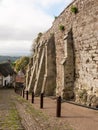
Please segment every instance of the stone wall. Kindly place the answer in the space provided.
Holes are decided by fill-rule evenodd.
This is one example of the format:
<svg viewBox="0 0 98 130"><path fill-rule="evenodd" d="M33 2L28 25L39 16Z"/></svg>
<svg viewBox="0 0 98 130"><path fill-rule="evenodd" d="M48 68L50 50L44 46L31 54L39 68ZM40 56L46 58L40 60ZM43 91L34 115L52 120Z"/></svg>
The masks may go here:
<svg viewBox="0 0 98 130"><path fill-rule="evenodd" d="M77 102L79 103L98 107L98 1L96 0L76 0L68 6L54 21L52 26L41 38L39 42L41 42L49 39L50 35L52 34L54 35L55 45L56 63L56 95L61 95L63 98L68 99L73 99ZM72 12L71 9L73 5L74 8L75 6L78 11L77 13ZM61 30L60 28L61 25L65 28Z"/></svg>
<svg viewBox="0 0 98 130"><path fill-rule="evenodd" d="M43 93L48 96L50 95L51 96L55 94L56 84L56 61L55 48L54 35L50 35L47 40L45 40L43 39L38 42L40 43L35 42L34 46L33 55L31 58L31 60L28 66L28 68L26 78L26 89L32 92L33 91L36 96L41 95L39 94Z"/></svg>

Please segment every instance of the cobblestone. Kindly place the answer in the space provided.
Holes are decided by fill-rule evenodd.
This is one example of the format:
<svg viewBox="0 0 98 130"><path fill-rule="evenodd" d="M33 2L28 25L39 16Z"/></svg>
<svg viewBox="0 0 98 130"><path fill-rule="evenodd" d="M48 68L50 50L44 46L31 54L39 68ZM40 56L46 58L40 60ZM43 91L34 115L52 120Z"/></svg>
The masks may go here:
<svg viewBox="0 0 98 130"><path fill-rule="evenodd" d="M17 111L14 101L13 97L12 99L14 93L13 90L9 90L9 89L4 90L0 89L0 130L24 130L24 129L21 123L20 117Z"/></svg>
<svg viewBox="0 0 98 130"><path fill-rule="evenodd" d="M56 99L54 98L48 97L44 97L44 104L43 109L40 109L40 99L39 97L35 97L34 100L34 104L31 104L31 97L29 94L29 99L28 101L24 99L20 96L13 92L15 91L12 90L0 90L0 130L98 130L98 112L97 110L93 110L86 108L78 106L64 102L61 105L61 117L59 118L56 117Z"/></svg>

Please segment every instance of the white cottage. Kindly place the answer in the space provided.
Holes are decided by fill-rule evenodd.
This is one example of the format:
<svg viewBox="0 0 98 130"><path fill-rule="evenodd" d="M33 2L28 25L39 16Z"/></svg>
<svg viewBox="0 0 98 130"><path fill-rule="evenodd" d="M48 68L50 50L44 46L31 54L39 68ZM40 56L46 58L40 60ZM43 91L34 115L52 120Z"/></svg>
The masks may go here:
<svg viewBox="0 0 98 130"><path fill-rule="evenodd" d="M6 62L8 63L0 63L0 87L13 86L14 86L15 82L15 75L16 75L14 71L11 67L10 63Z"/></svg>

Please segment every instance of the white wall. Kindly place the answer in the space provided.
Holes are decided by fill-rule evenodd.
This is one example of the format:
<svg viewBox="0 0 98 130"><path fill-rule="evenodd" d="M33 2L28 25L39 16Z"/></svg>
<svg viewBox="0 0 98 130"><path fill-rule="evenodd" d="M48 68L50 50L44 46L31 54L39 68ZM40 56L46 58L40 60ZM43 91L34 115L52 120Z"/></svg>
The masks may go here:
<svg viewBox="0 0 98 130"><path fill-rule="evenodd" d="M0 76L0 87L2 87L3 80L3 76Z"/></svg>
<svg viewBox="0 0 98 130"><path fill-rule="evenodd" d="M5 86L5 82L6 80L6 85L12 83L12 78L9 74L7 77L3 77L3 86Z"/></svg>

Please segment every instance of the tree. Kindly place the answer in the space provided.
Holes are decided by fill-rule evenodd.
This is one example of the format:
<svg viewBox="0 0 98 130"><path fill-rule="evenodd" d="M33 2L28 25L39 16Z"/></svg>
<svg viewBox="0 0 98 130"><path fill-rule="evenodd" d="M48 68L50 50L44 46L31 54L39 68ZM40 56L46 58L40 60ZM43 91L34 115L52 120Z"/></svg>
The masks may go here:
<svg viewBox="0 0 98 130"><path fill-rule="evenodd" d="M25 56L24 57L20 57L20 59L16 60L15 68L17 72L21 70L22 70L23 73L26 73L27 66L29 62L29 57Z"/></svg>

